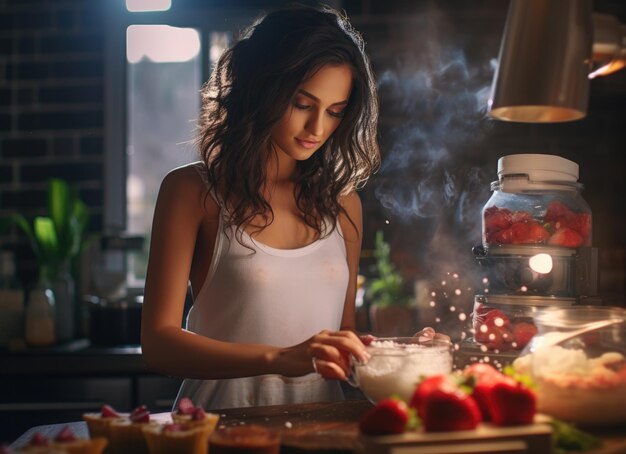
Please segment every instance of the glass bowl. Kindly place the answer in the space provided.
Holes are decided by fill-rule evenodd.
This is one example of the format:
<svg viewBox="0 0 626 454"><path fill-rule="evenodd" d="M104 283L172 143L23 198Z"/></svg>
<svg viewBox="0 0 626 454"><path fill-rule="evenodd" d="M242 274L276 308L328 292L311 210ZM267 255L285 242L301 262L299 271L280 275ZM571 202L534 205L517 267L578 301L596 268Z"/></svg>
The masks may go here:
<svg viewBox="0 0 626 454"><path fill-rule="evenodd" d="M617 307L593 306L575 306L566 308L544 310L534 318L538 332L519 358L514 361L514 366L518 371L528 373L532 376L537 386L537 403L539 412L583 426L608 426L626 423L626 337L626 309ZM606 320L612 320L616 323L572 336L567 334Z"/></svg>
<svg viewBox="0 0 626 454"><path fill-rule="evenodd" d="M423 377L440 374L447 374L451 372L453 360L451 342L441 339L421 340L417 337L390 337L374 339L366 348L371 357L366 363L361 363L353 359L352 372L348 382L353 386L358 387L371 402L375 403L385 398L395 395L408 402L411 398L418 383Z"/></svg>

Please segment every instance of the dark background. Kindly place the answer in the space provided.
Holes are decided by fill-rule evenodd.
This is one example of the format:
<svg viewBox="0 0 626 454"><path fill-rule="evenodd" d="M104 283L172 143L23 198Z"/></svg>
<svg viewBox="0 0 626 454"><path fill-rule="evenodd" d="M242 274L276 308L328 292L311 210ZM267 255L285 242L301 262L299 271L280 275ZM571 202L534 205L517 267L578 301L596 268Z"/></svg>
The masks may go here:
<svg viewBox="0 0 626 454"><path fill-rule="evenodd" d="M460 286L468 286L462 304L470 304L477 272L470 248L480 242L480 209L490 196L489 183L496 178L497 158L512 153L550 153L572 159L580 165L580 181L586 186L582 194L592 208L594 219L593 244L599 249L599 290L605 304L625 305L626 250L624 205L625 193L626 70L592 81L588 116L583 120L562 124L511 124L486 119L485 108L508 5L505 0L408 1L345 0L335 4L345 9L355 26L363 33L380 88L380 138L384 164L362 192L365 221L362 274L371 274L370 254L376 229L383 229L392 246L394 260L409 283L422 278L437 282L457 272ZM124 8L113 1L64 0L0 0L0 217L17 210L29 216L44 211L46 182L51 177L63 177L78 187L92 214L91 231L102 230L105 187L105 58L107 29L104 19L107 8ZM220 15L226 5L253 12L285 2L259 1L173 0L173 8L198 10L198 14ZM33 280L36 265L24 237L14 229L0 236L0 247L16 251L19 275L25 283ZM593 10L613 14L626 23L626 3L618 0L597 0Z"/></svg>

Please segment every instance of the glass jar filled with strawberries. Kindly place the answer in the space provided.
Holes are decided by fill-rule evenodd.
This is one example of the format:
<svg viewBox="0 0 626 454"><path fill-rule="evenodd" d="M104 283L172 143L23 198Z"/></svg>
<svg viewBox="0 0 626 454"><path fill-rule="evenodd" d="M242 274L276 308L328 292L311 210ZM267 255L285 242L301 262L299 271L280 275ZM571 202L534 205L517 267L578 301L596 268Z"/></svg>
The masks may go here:
<svg viewBox="0 0 626 454"><path fill-rule="evenodd" d="M482 210L482 241L484 247L507 245L546 245L559 247L574 248L592 245L592 218L591 209L581 195L583 185L578 182L579 171L578 164L560 156L537 154L506 155L498 160L498 180L491 184L492 195Z"/></svg>

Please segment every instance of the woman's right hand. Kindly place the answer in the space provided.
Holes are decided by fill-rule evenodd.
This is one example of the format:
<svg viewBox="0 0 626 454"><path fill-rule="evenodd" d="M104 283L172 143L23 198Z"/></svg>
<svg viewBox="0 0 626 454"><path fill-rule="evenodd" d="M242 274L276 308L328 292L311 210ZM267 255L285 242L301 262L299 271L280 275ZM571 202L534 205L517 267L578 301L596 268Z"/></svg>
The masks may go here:
<svg viewBox="0 0 626 454"><path fill-rule="evenodd" d="M294 376L303 375L308 373L315 372L327 379L347 380L351 367L351 355L358 361L366 362L370 355L366 350L364 342L353 332L348 330L334 331L324 330L298 345L282 350L279 355L289 366L283 375Z"/></svg>

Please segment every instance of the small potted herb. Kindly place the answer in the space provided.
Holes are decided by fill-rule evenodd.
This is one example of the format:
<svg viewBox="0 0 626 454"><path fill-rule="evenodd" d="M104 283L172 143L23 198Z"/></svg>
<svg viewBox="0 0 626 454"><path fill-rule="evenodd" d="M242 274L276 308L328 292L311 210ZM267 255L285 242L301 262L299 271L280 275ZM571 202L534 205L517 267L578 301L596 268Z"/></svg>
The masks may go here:
<svg viewBox="0 0 626 454"><path fill-rule="evenodd" d="M406 290L404 279L391 261L391 246L386 242L382 231L377 231L375 241L374 254L376 275L368 281L366 288L366 296L370 303L370 319L373 333L380 336L412 336L417 330L418 323L417 316L418 312L413 298Z"/></svg>

